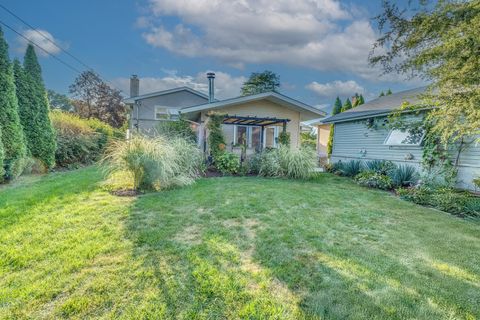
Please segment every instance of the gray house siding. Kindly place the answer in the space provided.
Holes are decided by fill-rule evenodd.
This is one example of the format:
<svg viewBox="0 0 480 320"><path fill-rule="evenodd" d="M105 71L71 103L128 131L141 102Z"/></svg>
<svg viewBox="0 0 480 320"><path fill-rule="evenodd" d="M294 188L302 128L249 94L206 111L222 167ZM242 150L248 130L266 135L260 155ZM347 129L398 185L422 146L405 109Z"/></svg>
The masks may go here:
<svg viewBox="0 0 480 320"><path fill-rule="evenodd" d="M374 129L369 129L366 125L366 120L355 120L353 121L335 123L334 141L331 158L332 163L340 161L348 161L353 159L368 160L380 159L389 160L399 164L410 164L420 169L422 158L422 146L389 146L384 144L390 130L385 126ZM458 173L458 186L464 188L473 188L472 181L473 178L480 176L480 145L471 142L467 148L462 151L459 158ZM455 160L456 154L452 153L452 160Z"/></svg>
<svg viewBox="0 0 480 320"><path fill-rule="evenodd" d="M136 124L138 124L138 129L143 132L148 132L154 129L161 120L155 120L155 106L165 107L169 109L177 109L179 110L183 108L203 104L209 101L208 99L192 93L188 91L178 91L172 93L146 98L140 100L140 105L132 105L130 120L130 127L132 130L136 129Z"/></svg>

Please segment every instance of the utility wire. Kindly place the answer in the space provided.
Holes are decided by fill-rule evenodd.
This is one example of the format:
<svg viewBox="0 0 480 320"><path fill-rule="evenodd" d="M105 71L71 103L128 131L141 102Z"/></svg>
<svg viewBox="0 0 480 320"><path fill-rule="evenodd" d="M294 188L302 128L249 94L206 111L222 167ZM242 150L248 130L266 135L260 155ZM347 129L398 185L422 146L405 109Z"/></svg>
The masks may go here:
<svg viewBox="0 0 480 320"><path fill-rule="evenodd" d="M79 74L83 73L82 72L68 63L64 61L58 57L54 55L36 43L32 41L25 36L19 32L15 30L15 29L4 22L0 20L0 24L1 24L10 30L26 40L31 43L50 56L75 72Z"/></svg>
<svg viewBox="0 0 480 320"><path fill-rule="evenodd" d="M0 4L0 8L1 8L20 21L41 36L46 40L51 43L60 50L69 56L83 66L98 75L100 79L109 84L114 88L123 93L126 94L124 91L118 88L109 81L100 76L100 74L81 60L69 52L64 48L60 46L54 41L48 37L43 33L13 12L4 6L5 5ZM30 39L29 39L19 32L12 27L0 20L0 23L9 29L29 42L33 44L47 54L74 71L80 74L82 73L81 71L59 58Z"/></svg>
<svg viewBox="0 0 480 320"><path fill-rule="evenodd" d="M69 56L76 61L86 68L95 71L90 67L85 63L75 56L69 52L64 48L60 46L54 41L48 37L43 33L13 12L4 6L4 5L0 4L0 8L1 8L20 21L31 29L33 30L49 42Z"/></svg>

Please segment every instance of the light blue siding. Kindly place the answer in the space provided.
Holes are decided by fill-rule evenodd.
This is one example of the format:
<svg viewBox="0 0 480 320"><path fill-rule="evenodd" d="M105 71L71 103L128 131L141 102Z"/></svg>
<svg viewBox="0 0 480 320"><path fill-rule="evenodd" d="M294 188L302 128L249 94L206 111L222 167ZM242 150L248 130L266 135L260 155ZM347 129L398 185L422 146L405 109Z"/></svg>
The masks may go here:
<svg viewBox="0 0 480 320"><path fill-rule="evenodd" d="M420 165L422 160L422 146L390 146L383 144L389 133L388 127L381 125L375 129L369 129L366 125L366 120L357 120L348 122L340 122L335 124L334 139L332 154L331 158L332 162L343 161L347 161L353 159L369 160L378 159L390 160L398 164L403 163L407 163L415 166L420 169ZM461 152L458 163L458 186L464 188L473 188L472 179L480 176L480 145L474 142L470 142L466 148ZM451 157L454 162L456 158L456 153L452 153Z"/></svg>

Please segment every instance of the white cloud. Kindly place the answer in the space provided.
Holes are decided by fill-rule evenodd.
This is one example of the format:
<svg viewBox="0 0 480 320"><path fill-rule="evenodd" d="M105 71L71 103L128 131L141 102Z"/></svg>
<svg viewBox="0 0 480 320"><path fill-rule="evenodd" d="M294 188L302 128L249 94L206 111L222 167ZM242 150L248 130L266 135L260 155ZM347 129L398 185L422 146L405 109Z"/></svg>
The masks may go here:
<svg viewBox="0 0 480 320"><path fill-rule="evenodd" d="M140 94L144 94L183 86L187 86L193 89L206 93L208 93L208 82L205 74L210 71L201 72L194 76L187 75L181 76L177 75L176 72L171 71L166 77L146 77L140 78ZM215 96L221 99L231 98L239 95L241 86L246 80L244 76L234 77L229 74L219 71L212 71L216 73L215 84ZM117 78L112 81L115 85L125 92L129 93L129 78Z"/></svg>
<svg viewBox="0 0 480 320"><path fill-rule="evenodd" d="M65 48L66 50L66 45L61 43L60 41L54 38L52 34L45 30L36 29L38 30L28 29L30 30L25 30L22 34L25 38L18 36L18 44L19 42L18 51L24 53L28 44L31 42L34 44L37 54L44 57L49 55L45 51L46 51L53 55L59 54L61 50L59 47ZM37 45L45 50L44 51L38 48Z"/></svg>
<svg viewBox="0 0 480 320"><path fill-rule="evenodd" d="M367 17L353 19L350 10L335 0L283 0L279 1L259 0L238 0L225 2L220 0L150 0L151 21L154 25L144 28L143 37L146 42L155 47L163 48L175 53L190 57L206 56L219 59L230 65L240 67L249 63L282 63L301 66L323 71L331 71L355 74L366 79L378 79L379 70L368 65L368 55L377 36ZM169 28L162 24L160 19L165 16L176 16L180 21L176 26Z"/></svg>
<svg viewBox="0 0 480 320"><path fill-rule="evenodd" d="M363 94L365 93L365 89L355 81L351 80L345 81L336 80L331 82L325 83L319 83L315 81L307 85L306 88L314 92L321 97L329 97L342 96L340 97L351 96L356 93Z"/></svg>

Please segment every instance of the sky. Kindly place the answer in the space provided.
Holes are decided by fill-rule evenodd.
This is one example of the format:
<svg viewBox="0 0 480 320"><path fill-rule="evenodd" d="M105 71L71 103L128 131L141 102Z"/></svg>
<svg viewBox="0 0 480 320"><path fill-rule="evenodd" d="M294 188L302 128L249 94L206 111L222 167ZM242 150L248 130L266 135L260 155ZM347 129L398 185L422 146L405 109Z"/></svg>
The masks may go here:
<svg viewBox="0 0 480 320"><path fill-rule="evenodd" d="M203 91L207 90L206 72L215 71L216 97L221 99L239 95L241 85L252 72L271 70L280 75L281 85L280 92L314 106L327 107L333 103L337 95L344 99L357 93L363 94L367 101L390 88L395 92L420 86L422 82L417 79L406 80L403 75L391 74L382 76L379 68L369 66L367 59L374 42L380 36L373 17L381 12L381 1L285 0L146 0L129 1L106 0L60 1L2 0L1 4L42 33L49 41L0 7L0 19L28 39L48 51L49 55L37 48L46 87L68 95L68 87L78 74L55 59L52 55L81 71L86 68L52 43L54 42L100 74L107 81L128 95L129 78L133 73L139 76L141 94L182 86L188 86ZM2 25L10 50L10 56L22 59L28 41Z"/></svg>

